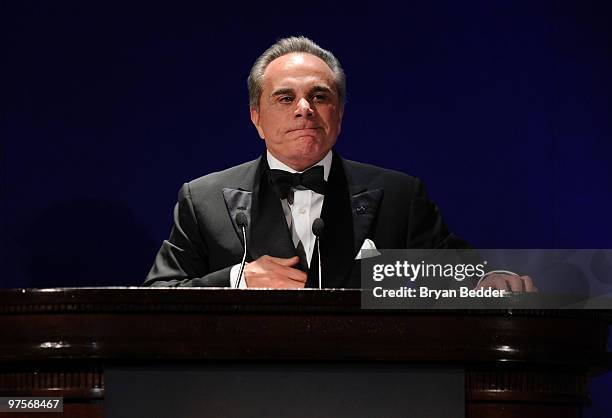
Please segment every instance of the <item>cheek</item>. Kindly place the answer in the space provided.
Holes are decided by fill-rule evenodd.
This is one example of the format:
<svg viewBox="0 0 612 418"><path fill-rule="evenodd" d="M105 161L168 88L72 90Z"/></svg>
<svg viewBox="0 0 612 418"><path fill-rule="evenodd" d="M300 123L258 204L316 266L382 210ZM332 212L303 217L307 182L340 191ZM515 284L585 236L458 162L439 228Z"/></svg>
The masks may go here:
<svg viewBox="0 0 612 418"><path fill-rule="evenodd" d="M331 127L335 127L337 126L340 119L339 113L335 107L331 107L323 110L320 113L322 117L325 121L328 126Z"/></svg>
<svg viewBox="0 0 612 418"><path fill-rule="evenodd" d="M270 112L267 116L265 121L266 123L266 130L270 133L276 134L282 131L284 124L285 116L279 112Z"/></svg>
<svg viewBox="0 0 612 418"><path fill-rule="evenodd" d="M267 139L272 139L276 141L280 131L280 127L277 119L272 115L266 115L266 117L261 119L261 126L264 132Z"/></svg>

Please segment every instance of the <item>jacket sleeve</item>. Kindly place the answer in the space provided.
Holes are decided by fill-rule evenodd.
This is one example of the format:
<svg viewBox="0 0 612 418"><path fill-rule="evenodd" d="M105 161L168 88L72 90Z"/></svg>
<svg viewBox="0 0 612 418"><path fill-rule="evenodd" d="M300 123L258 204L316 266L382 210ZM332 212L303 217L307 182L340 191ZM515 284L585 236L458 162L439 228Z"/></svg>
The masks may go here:
<svg viewBox="0 0 612 418"><path fill-rule="evenodd" d="M440 211L436 204L431 201L427 195L424 184L418 179L411 202L409 217L407 244L408 248L412 248L431 249L435 248L442 249L470 249L469 244L454 234L450 233L442 218Z"/></svg>
<svg viewBox="0 0 612 418"><path fill-rule="evenodd" d="M481 261L477 251L471 247L469 243L449 231L442 218L439 208L428 197L423 183L418 179L411 205L408 232L408 248L445 250L443 251L429 253L435 257L430 261L437 263L441 262L459 264L477 264ZM425 283L431 288L453 288L461 286L475 287L478 281L478 277L473 277L460 282L452 280L443 281L436 279Z"/></svg>
<svg viewBox="0 0 612 418"><path fill-rule="evenodd" d="M189 184L185 183L179 192L178 201L174 209L174 223L169 238L164 241L156 257L153 265L143 285L147 286L168 287L230 287L230 266L217 271L210 271L210 265L207 245L201 234L196 215L193 206Z"/></svg>

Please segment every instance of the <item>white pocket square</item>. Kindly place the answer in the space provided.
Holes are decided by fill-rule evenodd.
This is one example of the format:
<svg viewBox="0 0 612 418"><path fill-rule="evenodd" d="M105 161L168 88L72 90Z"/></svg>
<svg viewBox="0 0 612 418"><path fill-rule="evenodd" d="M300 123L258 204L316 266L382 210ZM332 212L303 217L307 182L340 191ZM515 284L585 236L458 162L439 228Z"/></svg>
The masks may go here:
<svg viewBox="0 0 612 418"><path fill-rule="evenodd" d="M381 253L377 251L377 249L373 241L369 239L365 239L362 245L355 258L357 260L374 257L380 255Z"/></svg>

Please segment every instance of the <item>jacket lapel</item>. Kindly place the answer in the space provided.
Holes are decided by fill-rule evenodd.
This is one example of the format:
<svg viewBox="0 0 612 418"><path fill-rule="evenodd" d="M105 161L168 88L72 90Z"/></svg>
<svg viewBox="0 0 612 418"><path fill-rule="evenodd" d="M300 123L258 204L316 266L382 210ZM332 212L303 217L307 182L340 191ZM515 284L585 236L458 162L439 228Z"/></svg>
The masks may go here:
<svg viewBox="0 0 612 418"><path fill-rule="evenodd" d="M234 188L223 188L223 195L229 216L237 237L242 245L244 245L242 232L236 221L236 215L240 212L244 212L247 217L248 224L247 228L248 260L254 260L263 255L269 255L277 257L288 258L295 255L295 251L279 198L269 184L269 169L265 155L254 162L253 166L248 170L241 182Z"/></svg>
<svg viewBox="0 0 612 418"><path fill-rule="evenodd" d="M238 213L242 212L246 215L248 224L247 225L247 241L250 241L250 226L252 223L251 217L252 197L252 192L247 190L228 188L223 188L223 195L230 219L237 235L242 245L244 245L242 232L236 221Z"/></svg>
<svg viewBox="0 0 612 418"><path fill-rule="evenodd" d="M356 255L364 241L370 234L382 196L382 190L378 189L368 190L365 186L355 183L345 168L343 160L334 152L328 183L328 191L325 196L321 217L325 223L325 227L321 242L321 257L323 281L322 287L342 287L349 279ZM309 274L308 285L315 287L317 274ZM311 272L319 267L311 264Z"/></svg>
<svg viewBox="0 0 612 418"><path fill-rule="evenodd" d="M281 202L271 185L269 179L269 170L266 158L263 156L261 165L262 169L262 174L258 186L254 192L252 212L253 223L252 226L252 239L250 243L251 254L253 259L256 259L263 255L268 255L283 258L289 258L295 256L296 252L282 207Z"/></svg>

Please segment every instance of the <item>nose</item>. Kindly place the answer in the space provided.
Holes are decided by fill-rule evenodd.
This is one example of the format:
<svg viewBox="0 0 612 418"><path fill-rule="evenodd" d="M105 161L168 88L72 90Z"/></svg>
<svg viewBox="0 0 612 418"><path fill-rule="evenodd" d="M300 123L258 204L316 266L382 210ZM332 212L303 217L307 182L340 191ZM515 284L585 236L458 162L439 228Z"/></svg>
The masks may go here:
<svg viewBox="0 0 612 418"><path fill-rule="evenodd" d="M295 112L295 117L297 118L302 117L311 118L313 115L313 110L310 105L309 101L304 98L300 98L302 99L298 100L297 105Z"/></svg>

